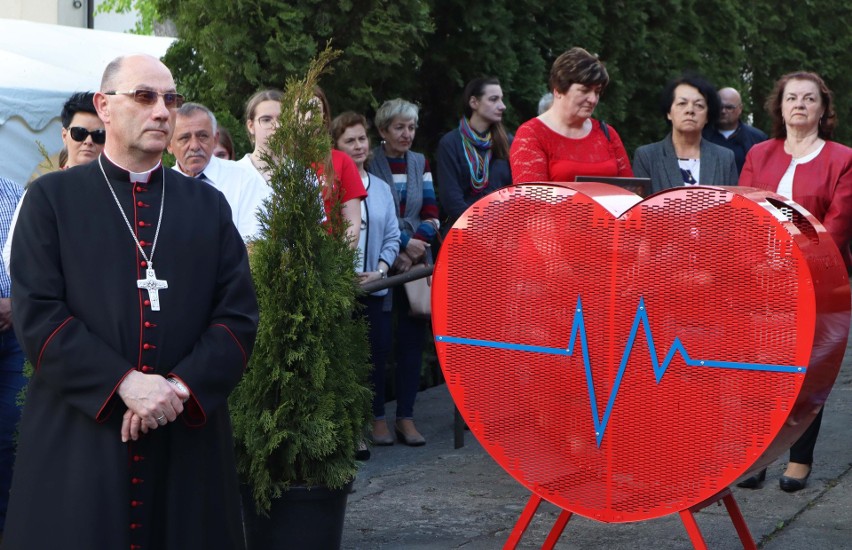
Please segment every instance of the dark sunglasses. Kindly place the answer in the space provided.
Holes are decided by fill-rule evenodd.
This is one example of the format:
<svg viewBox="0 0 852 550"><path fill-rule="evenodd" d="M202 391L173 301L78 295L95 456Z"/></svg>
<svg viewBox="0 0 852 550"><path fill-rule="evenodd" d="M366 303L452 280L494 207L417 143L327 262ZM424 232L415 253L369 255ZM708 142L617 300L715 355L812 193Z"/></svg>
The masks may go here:
<svg viewBox="0 0 852 550"><path fill-rule="evenodd" d="M131 90L126 92L114 91L102 92L106 95L125 95L132 96L135 102L145 105L154 105L157 101L158 97L162 95L165 106L170 109L175 108L180 108L184 103L185 99L183 95L173 92L160 93L152 90Z"/></svg>
<svg viewBox="0 0 852 550"><path fill-rule="evenodd" d="M72 139L77 142L81 142L85 141L87 137L91 136L93 143L100 145L105 144L106 133L104 129L100 129L93 131L89 131L88 129L81 127L70 127L68 130Z"/></svg>

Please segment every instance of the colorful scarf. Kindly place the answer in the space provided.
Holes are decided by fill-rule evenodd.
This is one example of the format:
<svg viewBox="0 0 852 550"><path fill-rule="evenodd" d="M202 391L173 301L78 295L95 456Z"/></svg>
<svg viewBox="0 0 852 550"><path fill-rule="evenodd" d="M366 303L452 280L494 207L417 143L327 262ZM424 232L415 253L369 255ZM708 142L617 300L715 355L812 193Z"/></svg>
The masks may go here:
<svg viewBox="0 0 852 550"><path fill-rule="evenodd" d="M482 136L478 135L470 126L467 117L462 117L459 124L459 129L462 139L463 148L471 176L471 186L475 192L479 192L488 185L489 173L489 166L492 155L491 149L492 145L491 134L490 130Z"/></svg>

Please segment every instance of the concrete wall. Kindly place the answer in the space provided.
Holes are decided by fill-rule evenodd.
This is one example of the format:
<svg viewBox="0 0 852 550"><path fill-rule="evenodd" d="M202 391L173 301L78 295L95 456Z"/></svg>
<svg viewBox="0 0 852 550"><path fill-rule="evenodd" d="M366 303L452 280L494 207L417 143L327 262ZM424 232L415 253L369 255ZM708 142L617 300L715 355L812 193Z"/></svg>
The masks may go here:
<svg viewBox="0 0 852 550"><path fill-rule="evenodd" d="M85 28L87 27L88 4L92 1L95 8L101 4L101 0L1 0L0 5L0 18L13 19L19 19L42 23L55 24ZM124 32L134 28L137 14L133 12L126 14L117 14L113 13L96 15L94 19L94 29Z"/></svg>

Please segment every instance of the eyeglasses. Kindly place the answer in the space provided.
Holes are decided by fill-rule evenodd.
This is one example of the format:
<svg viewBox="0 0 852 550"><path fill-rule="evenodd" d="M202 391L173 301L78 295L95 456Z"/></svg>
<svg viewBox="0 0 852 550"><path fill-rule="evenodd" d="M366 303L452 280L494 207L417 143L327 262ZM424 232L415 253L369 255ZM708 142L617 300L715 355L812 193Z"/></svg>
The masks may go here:
<svg viewBox="0 0 852 550"><path fill-rule="evenodd" d="M103 92L106 95L125 95L132 96L135 102L145 105L154 105L157 101L158 97L162 95L165 106L170 109L175 108L180 108L184 103L185 99L183 95L175 92L169 92L161 93L150 90L131 90L124 92L115 91Z"/></svg>
<svg viewBox="0 0 852 550"><path fill-rule="evenodd" d="M257 119L258 126L264 129L270 129L277 125L278 121L277 118L270 116L262 116Z"/></svg>
<svg viewBox="0 0 852 550"><path fill-rule="evenodd" d="M739 109L739 105L727 104L723 104L722 106L722 110L728 111L732 111L737 109L738 107Z"/></svg>
<svg viewBox="0 0 852 550"><path fill-rule="evenodd" d="M92 131L82 127L71 127L67 129L72 139L77 142L84 142L90 135L94 144L101 145L105 144L106 133L104 129L100 129Z"/></svg>

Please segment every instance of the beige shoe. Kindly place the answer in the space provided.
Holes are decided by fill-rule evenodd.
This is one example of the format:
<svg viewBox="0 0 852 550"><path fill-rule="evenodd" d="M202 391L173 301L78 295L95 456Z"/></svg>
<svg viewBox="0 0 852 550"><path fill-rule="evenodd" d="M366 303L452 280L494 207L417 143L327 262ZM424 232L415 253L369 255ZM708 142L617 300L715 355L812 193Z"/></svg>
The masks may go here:
<svg viewBox="0 0 852 550"><path fill-rule="evenodd" d="M389 430L387 423L384 419L373 421L373 428L369 438L374 446L390 446L394 444L394 439Z"/></svg>
<svg viewBox="0 0 852 550"><path fill-rule="evenodd" d="M424 437L418 431L412 419L397 419L395 426L396 435L398 440L408 446L420 446L425 445L426 441Z"/></svg>

